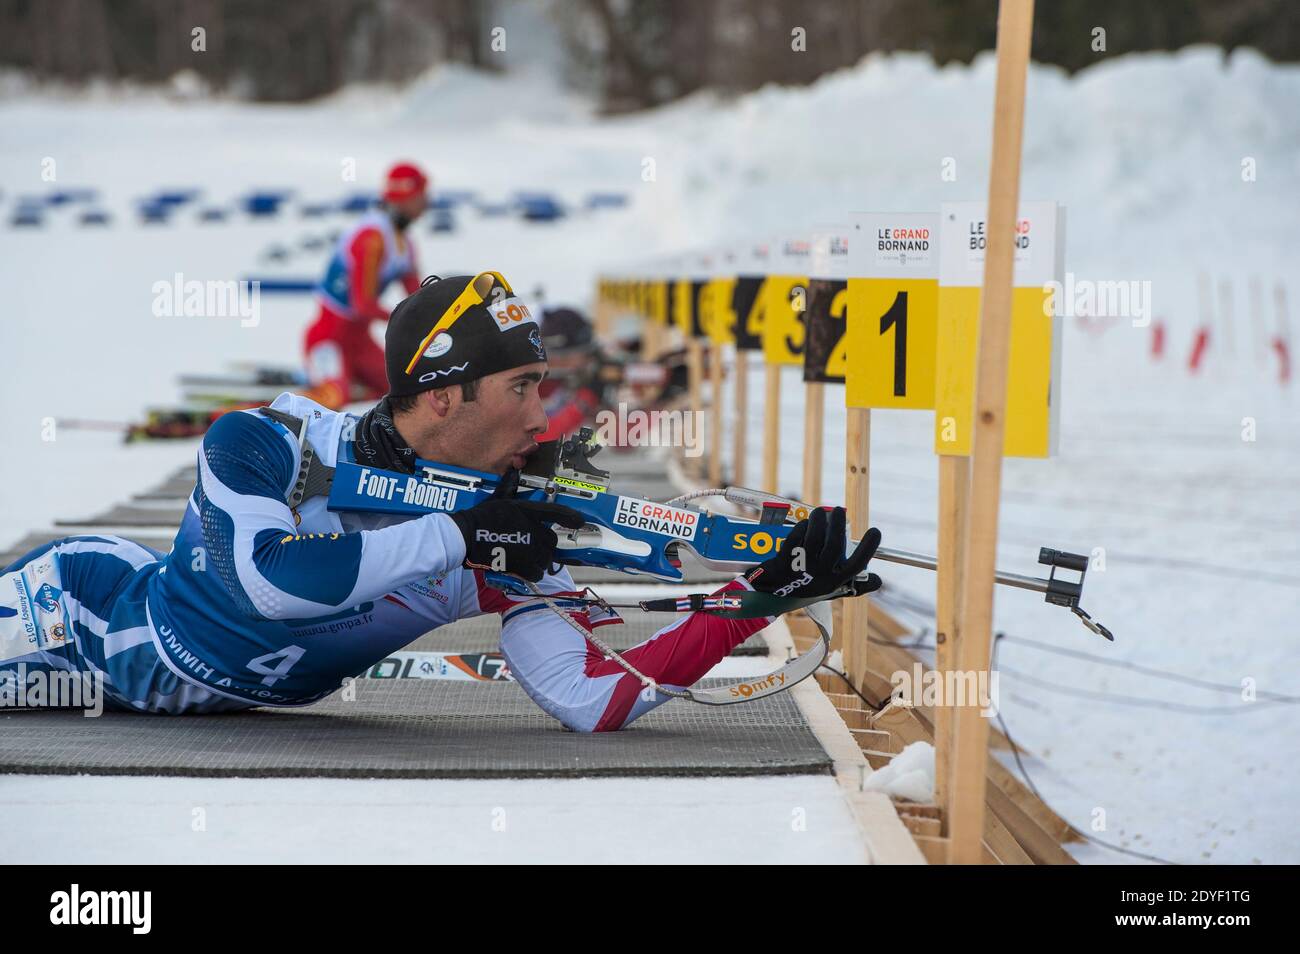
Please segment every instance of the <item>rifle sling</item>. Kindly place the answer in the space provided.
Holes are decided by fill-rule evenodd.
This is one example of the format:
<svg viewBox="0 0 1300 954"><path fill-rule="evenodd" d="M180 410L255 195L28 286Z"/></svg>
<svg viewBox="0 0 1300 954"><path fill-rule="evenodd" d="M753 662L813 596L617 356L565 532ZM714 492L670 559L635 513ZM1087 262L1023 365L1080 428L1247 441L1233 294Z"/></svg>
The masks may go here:
<svg viewBox="0 0 1300 954"><path fill-rule="evenodd" d="M299 447L299 468L291 489L286 496L286 502L291 509L295 509L305 501L318 496L329 496L335 469L323 463L307 436L307 425L304 419L267 407L262 407L257 410L264 416L286 427L296 437Z"/></svg>

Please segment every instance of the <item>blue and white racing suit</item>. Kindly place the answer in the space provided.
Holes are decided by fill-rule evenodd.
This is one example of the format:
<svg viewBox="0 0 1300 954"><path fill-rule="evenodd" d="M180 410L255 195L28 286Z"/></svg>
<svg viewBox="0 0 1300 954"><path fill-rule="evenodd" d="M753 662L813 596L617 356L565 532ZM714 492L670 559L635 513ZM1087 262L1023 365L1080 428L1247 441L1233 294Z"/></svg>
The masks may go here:
<svg viewBox="0 0 1300 954"><path fill-rule="evenodd" d="M236 411L216 420L198 453L198 480L170 552L165 556L118 537L79 536L59 540L31 552L0 572L0 672L39 669L103 674L108 706L142 712L205 713L256 707L309 705L428 631L452 621L493 612L502 614L501 649L513 676L538 705L568 727L581 731L618 729L671 697L642 692L642 685L537 599L508 596L485 585L481 573L462 567L466 546L454 522L445 514L405 517L331 512L323 495L292 508L286 503L301 464L298 438L288 427L254 411ZM771 618L732 621L697 612L679 619L624 656L666 687L689 686ZM350 457L354 418L286 392L271 407L308 422L306 437L326 466ZM556 594L575 590L567 569L543 578L542 590ZM596 624L583 613L572 613L587 629ZM723 589L748 586L739 578Z"/></svg>

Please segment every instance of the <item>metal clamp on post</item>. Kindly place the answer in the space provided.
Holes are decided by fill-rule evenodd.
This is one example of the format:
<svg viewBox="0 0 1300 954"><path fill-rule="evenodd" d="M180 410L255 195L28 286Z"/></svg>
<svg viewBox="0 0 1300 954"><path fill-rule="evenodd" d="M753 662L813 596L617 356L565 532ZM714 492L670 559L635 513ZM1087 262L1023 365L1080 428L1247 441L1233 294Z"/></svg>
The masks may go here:
<svg viewBox="0 0 1300 954"><path fill-rule="evenodd" d="M1092 619L1090 615L1079 606L1089 560L1087 556L1042 547L1039 554L1038 563L1051 567L1045 590L1045 598L1048 603L1070 608L1090 630L1113 642L1114 637L1108 629ZM1058 568L1077 571L1080 577L1075 581L1057 579L1056 572Z"/></svg>

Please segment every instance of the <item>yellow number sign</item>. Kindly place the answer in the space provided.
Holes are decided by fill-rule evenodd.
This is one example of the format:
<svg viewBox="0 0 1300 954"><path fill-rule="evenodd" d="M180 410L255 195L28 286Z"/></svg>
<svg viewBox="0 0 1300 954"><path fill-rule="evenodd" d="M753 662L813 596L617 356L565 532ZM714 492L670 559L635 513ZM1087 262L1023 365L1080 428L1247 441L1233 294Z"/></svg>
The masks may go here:
<svg viewBox="0 0 1300 954"><path fill-rule="evenodd" d="M938 302L938 215L862 213L852 217L850 268L853 276L848 280L848 354L845 401L848 407L926 409L935 407L935 373Z"/></svg>
<svg viewBox="0 0 1300 954"><path fill-rule="evenodd" d="M761 328L765 363L780 365L802 365L805 333L803 315L806 305L808 279L804 276L774 275L768 277L760 293L760 301L755 305L764 311L757 321Z"/></svg>
<svg viewBox="0 0 1300 954"><path fill-rule="evenodd" d="M688 279L678 279L672 283L670 292L672 297L671 313L675 325L687 339L691 338L694 319L694 304L692 290L692 282Z"/></svg>
<svg viewBox="0 0 1300 954"><path fill-rule="evenodd" d="M655 324L663 326L667 323L669 310L669 283L662 280L655 280L650 283L649 290L649 317Z"/></svg>
<svg viewBox="0 0 1300 954"><path fill-rule="evenodd" d="M935 370L938 279L853 278L848 281L849 315L847 339L849 359L846 380L846 405L851 407L928 409L935 407Z"/></svg>
<svg viewBox="0 0 1300 954"><path fill-rule="evenodd" d="M734 342L737 319L732 306L733 296L736 280L735 276L709 279L701 293L701 305L703 312L700 326L714 344L726 344Z"/></svg>
<svg viewBox="0 0 1300 954"><path fill-rule="evenodd" d="M848 366L848 340L847 327L845 332L834 345L827 360L825 371L826 377L833 380L844 380ZM829 312L832 319L847 323L848 305L849 300L847 287L837 290L832 300Z"/></svg>
<svg viewBox="0 0 1300 954"><path fill-rule="evenodd" d="M1059 279L1060 230L1064 220L1055 203L1038 202L1022 204L1016 227L1016 254L1003 454L1007 456L1045 457L1054 452L1060 406L1059 390L1060 320L1050 314L1048 282ZM935 453L967 456L971 449L985 236L984 203L945 203L941 212L942 263L939 296L939 338L936 373Z"/></svg>

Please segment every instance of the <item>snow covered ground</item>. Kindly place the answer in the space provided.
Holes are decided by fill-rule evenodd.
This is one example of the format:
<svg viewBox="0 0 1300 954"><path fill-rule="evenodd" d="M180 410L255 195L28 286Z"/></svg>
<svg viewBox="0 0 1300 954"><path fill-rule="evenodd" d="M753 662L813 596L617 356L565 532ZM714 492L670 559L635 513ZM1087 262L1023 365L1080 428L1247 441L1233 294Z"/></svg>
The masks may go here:
<svg viewBox="0 0 1300 954"><path fill-rule="evenodd" d="M355 779L228 779L79 776L0 776L2 811L23 817L23 839L8 839L3 858L10 864L100 864L104 863L273 864L289 859L306 864L407 863L490 863L679 864L685 861L772 864L858 863L862 855L855 824L835 779L826 775L741 778L491 779L454 781ZM130 831L129 843L105 835L112 831Z"/></svg>
<svg viewBox="0 0 1300 954"><path fill-rule="evenodd" d="M1148 358L1150 331L1120 321L1103 331L1066 321L1061 454L1052 460L1006 462L999 559L1004 569L1032 573L1038 545L1106 553L1106 571L1089 573L1086 607L1117 633L1107 645L1062 611L1017 590L998 594L996 625L1009 635L1103 658L1084 660L1014 641L1000 644L1003 713L1014 736L1034 752L1029 774L1056 810L1087 831L1104 812L1099 838L1177 861L1300 862L1300 835L1292 806L1300 788L1296 610L1300 605L1300 434L1295 426L1296 384L1281 389L1248 306L1248 281L1264 280L1264 327L1274 332L1273 283L1283 282L1297 307L1296 248L1300 233L1300 69L1270 65L1254 54L1195 49L1179 54L1117 57L1073 77L1035 66L1029 84L1023 195L1061 200L1070 210L1066 265L1079 279L1152 281L1155 315L1169 322L1169 354L1159 363ZM993 73L991 60L939 69L917 55L868 59L807 89L769 88L731 103L702 96L650 113L608 120L537 73L486 79L455 70L437 72L401 93L358 89L308 107L175 103L156 93L74 99L43 94L0 100L0 215L7 224L15 196L82 186L98 188L117 221L109 229L78 229L67 209L54 210L41 230L0 227L0 269L6 294L0 339L6 369L0 384L0 546L58 517L84 516L155 482L193 454L193 443L122 448L111 434L59 429L50 441L47 418L126 419L176 398L176 373L217 371L233 360L293 364L313 308L306 297L264 297L255 327L234 319L153 317L154 283L278 273L315 277L324 258L297 245L346 221L297 218L201 225L187 208L168 227L137 224L132 200L156 188L202 186L206 206L260 187L293 187L303 199L325 199L372 186L391 159L411 156L433 169L436 187L471 188L493 200L519 189L549 189L574 202L593 189L628 192L630 208L577 215L549 226L461 215L457 233L434 235L416 227L421 264L428 273L498 268L523 288L543 287L549 301L588 301L596 272L670 251L841 218L845 210L932 210L942 201L984 197ZM928 412L873 415L872 513L891 547L934 549L935 469ZM1231 282L1236 323L1220 327L1199 377L1183 368L1197 318L1197 271ZM836 388L828 397L827 498L840 494L843 422ZM117 786L129 802L133 780L0 781L22 797L44 798L40 785ZM888 584L930 600L934 581L922 572L885 567ZM791 379L785 388L785 439L797 447L802 389ZM1153 667L1228 688L1207 689L1108 664ZM267 266L260 253L277 242L294 250L288 262ZM783 455L783 485L798 488L798 454ZM1088 861L1126 860L1092 846L1076 853ZM1241 680L1254 680L1259 701L1241 701ZM957 181L941 179L944 159L956 160ZM44 160L54 159L57 182L41 181ZM760 421L756 374L750 422ZM169 797L196 800L178 781Z"/></svg>

